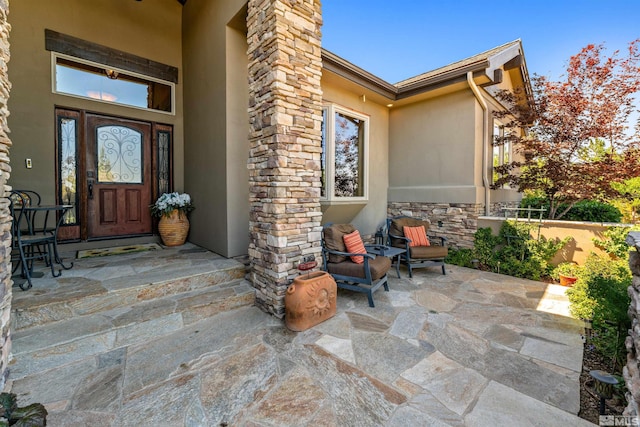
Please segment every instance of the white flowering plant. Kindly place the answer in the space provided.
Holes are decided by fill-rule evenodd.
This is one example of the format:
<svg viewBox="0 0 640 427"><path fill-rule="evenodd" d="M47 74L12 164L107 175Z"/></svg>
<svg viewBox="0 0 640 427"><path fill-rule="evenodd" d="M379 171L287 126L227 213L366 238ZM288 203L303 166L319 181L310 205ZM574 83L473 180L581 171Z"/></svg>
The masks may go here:
<svg viewBox="0 0 640 427"><path fill-rule="evenodd" d="M192 203L190 195L185 193L172 192L174 193L164 193L158 198L154 204L150 205L152 215L159 218L163 216L170 217L172 210L177 210L182 214L188 214L195 209Z"/></svg>

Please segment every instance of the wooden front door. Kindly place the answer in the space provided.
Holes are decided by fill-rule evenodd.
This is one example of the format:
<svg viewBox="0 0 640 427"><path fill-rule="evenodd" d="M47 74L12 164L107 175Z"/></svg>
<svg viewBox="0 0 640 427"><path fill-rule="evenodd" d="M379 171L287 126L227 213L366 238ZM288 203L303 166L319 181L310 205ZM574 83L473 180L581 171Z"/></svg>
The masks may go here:
<svg viewBox="0 0 640 427"><path fill-rule="evenodd" d="M97 238L148 234L152 232L152 220L149 209L152 195L152 125L148 123L130 120L87 114L86 139L86 161L85 166L87 235L88 239Z"/></svg>

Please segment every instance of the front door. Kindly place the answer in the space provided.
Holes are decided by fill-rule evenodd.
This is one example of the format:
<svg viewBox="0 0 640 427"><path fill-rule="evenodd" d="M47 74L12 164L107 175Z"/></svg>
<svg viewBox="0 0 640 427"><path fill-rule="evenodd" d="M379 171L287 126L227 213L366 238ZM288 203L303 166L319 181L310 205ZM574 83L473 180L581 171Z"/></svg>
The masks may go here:
<svg viewBox="0 0 640 427"><path fill-rule="evenodd" d="M152 185L151 123L87 114L85 180L86 180L87 234L88 239L96 238L148 234L152 232L152 221L149 209L151 203Z"/></svg>

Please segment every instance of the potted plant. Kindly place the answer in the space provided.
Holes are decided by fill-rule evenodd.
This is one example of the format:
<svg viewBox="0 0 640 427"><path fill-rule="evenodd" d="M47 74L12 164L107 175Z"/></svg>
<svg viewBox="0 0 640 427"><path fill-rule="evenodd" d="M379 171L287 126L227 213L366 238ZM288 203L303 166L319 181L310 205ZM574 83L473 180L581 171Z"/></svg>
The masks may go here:
<svg viewBox="0 0 640 427"><path fill-rule="evenodd" d="M189 230L189 221L187 216L191 211L195 209L192 203L190 195L185 193L172 192L174 193L163 193L150 208L153 216L159 218L158 230L163 242L167 246L178 246L184 244Z"/></svg>
<svg viewBox="0 0 640 427"><path fill-rule="evenodd" d="M24 407L18 407L16 394L4 392L0 394L0 426L11 426L15 425L37 427L42 426L46 426L46 418L48 413L44 406L39 403L34 403Z"/></svg>
<svg viewBox="0 0 640 427"><path fill-rule="evenodd" d="M580 267L578 264L571 262L564 262L559 264L552 272L552 276L555 280L559 280L560 284L563 286L572 286L577 280L580 269Z"/></svg>

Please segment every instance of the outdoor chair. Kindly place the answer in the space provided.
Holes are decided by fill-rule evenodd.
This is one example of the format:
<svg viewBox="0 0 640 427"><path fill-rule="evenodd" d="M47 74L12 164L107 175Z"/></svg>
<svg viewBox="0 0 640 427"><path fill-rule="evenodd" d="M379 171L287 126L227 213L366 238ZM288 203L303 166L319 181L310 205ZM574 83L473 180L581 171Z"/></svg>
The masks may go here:
<svg viewBox="0 0 640 427"><path fill-rule="evenodd" d="M429 237L428 233L429 229L430 221L406 216L398 216L387 219L388 245L399 248L403 248L407 251L400 255L400 261L408 266L409 277L412 277L412 270L416 268L436 266L441 266L443 274L446 274L444 260L448 253L448 249L446 245L446 238L433 236Z"/></svg>
<svg viewBox="0 0 640 427"><path fill-rule="evenodd" d="M32 287L32 282L33 264L35 260L43 260L51 269L52 277L59 277L60 271L56 274L53 263L52 254L54 250L55 240L55 235L47 232L38 232L34 229L32 219L29 214L27 209L32 206L33 201L29 195L23 192L13 190L10 194L9 198L10 206L10 211L12 218L12 248L17 251L19 258L15 260L14 271L19 264L21 267L22 275L27 281L19 285L23 291Z"/></svg>
<svg viewBox="0 0 640 427"><path fill-rule="evenodd" d="M374 308L373 292L382 287L388 292L387 273L391 266L391 261L388 257L375 255L368 253L356 229L350 224L333 224L329 223L323 227L322 240L323 269L331 274L340 288L367 294L369 306Z"/></svg>
<svg viewBox="0 0 640 427"><path fill-rule="evenodd" d="M19 194L21 202L26 206L32 207L41 205L42 198L38 193L32 190L27 190L15 189L11 192ZM25 221L23 225L23 232L29 234L28 230L35 230L34 216L33 212L25 212ZM46 228L38 231L48 232L53 231Z"/></svg>

